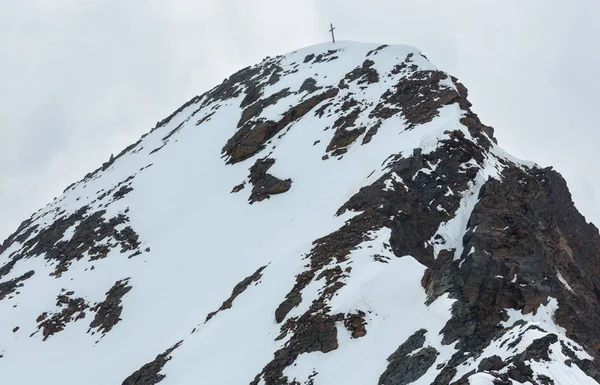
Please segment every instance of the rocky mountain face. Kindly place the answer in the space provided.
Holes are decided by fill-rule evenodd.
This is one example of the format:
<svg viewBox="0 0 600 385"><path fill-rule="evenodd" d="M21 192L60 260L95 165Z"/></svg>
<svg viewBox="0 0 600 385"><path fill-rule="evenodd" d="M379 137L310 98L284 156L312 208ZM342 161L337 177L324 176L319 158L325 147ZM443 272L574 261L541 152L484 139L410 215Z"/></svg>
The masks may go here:
<svg viewBox="0 0 600 385"><path fill-rule="evenodd" d="M76 183L46 207L32 215L0 246L0 380L6 384L140 385L197 384L312 385L356 384L405 385L600 384L600 235L575 208L565 181L557 171L513 158L497 145L493 129L483 124L471 109L466 88L456 78L439 70L413 47L345 43L319 45L271 58L236 73L211 90L190 100L139 140Z"/></svg>

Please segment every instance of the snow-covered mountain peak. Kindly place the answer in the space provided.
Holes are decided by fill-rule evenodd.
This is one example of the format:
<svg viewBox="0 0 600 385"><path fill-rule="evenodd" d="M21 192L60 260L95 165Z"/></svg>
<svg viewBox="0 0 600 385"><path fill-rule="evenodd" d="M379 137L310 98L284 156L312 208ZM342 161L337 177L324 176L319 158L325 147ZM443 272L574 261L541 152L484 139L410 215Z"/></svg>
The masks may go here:
<svg viewBox="0 0 600 385"><path fill-rule="evenodd" d="M512 158L497 145L491 127L484 125L470 108L465 87L455 78L437 69L419 50L411 47L342 42L304 48L242 69L211 90L190 100L132 145L65 190L64 194L29 218L1 245L0 263L0 378L11 384L310 384L559 384L596 384L600 379L598 363L600 308L600 235L574 208L566 184L557 172Z"/></svg>

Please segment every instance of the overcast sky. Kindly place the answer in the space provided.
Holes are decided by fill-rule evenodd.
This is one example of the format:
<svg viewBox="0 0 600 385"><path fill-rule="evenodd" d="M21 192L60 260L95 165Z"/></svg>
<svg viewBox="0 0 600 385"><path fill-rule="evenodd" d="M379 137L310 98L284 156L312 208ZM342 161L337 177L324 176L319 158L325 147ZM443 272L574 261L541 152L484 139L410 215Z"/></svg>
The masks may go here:
<svg viewBox="0 0 600 385"><path fill-rule="evenodd" d="M222 81L233 72L264 58L328 40L328 22L336 24L337 39L393 44L408 44L420 48L439 68L458 77L469 89L471 102L484 123L494 126L501 146L516 156L554 167L567 179L576 203L588 220L600 225L600 181L596 178L599 161L597 121L600 59L599 0L517 0L421 0L308 0L298 1L276 0L0 0L0 241L16 229L19 223L62 192L65 188L143 134L187 100Z"/></svg>

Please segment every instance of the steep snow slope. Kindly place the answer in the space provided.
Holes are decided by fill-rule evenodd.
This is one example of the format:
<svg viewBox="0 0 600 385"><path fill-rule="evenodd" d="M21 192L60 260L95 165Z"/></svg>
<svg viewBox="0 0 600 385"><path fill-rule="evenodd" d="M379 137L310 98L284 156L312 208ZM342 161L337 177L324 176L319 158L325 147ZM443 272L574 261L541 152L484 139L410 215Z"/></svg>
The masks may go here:
<svg viewBox="0 0 600 385"><path fill-rule="evenodd" d="M0 381L7 384L322 384L469 384L515 383L598 384L598 332L590 329L600 317L595 282L599 282L598 231L578 217L559 174L510 157L496 145L491 127L484 126L470 109L464 85L436 68L416 49L405 46L381 46L344 42L314 46L273 58L236 73L219 86L189 102L116 157L65 190L63 195L25 221L0 249Z"/></svg>

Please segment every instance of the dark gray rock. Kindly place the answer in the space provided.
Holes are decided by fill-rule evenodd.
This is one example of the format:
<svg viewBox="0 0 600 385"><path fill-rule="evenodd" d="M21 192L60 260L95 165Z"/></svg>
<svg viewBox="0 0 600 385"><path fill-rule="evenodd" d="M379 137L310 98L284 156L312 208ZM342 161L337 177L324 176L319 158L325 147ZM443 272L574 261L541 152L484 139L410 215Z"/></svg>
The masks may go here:
<svg viewBox="0 0 600 385"><path fill-rule="evenodd" d="M20 276L5 282L0 282L0 300L4 299L7 296L15 292L18 288L23 286L23 281L24 281L32 277L35 273L34 271L30 271Z"/></svg>
<svg viewBox="0 0 600 385"><path fill-rule="evenodd" d="M405 356L391 361L386 370L380 378L378 384L381 385L404 385L409 384L417 380L423 376L435 362L438 354L437 350L431 347L427 347L420 350L416 353L410 356Z"/></svg>
<svg viewBox="0 0 600 385"><path fill-rule="evenodd" d="M497 371L503 368L505 365L503 361L500 356L494 355L493 356L485 358L481 361L478 367L479 372L480 371Z"/></svg>
<svg viewBox="0 0 600 385"><path fill-rule="evenodd" d="M127 284L130 279L125 279L116 282L106 294L106 299L90 309L96 312L95 318L90 325L90 330L94 328L104 334L109 332L121 319L120 317L123 309L122 302L123 297L133 288Z"/></svg>
<svg viewBox="0 0 600 385"><path fill-rule="evenodd" d="M171 358L172 352L180 346L183 341L180 341L172 347L168 349L163 353L157 355L155 359L141 367L123 381L121 385L155 385L161 382L167 375L161 374L161 372L164 366Z"/></svg>

